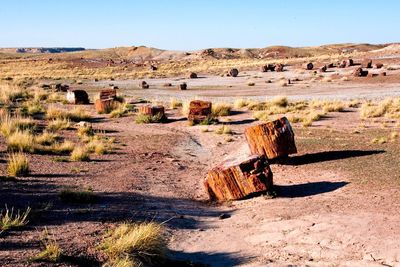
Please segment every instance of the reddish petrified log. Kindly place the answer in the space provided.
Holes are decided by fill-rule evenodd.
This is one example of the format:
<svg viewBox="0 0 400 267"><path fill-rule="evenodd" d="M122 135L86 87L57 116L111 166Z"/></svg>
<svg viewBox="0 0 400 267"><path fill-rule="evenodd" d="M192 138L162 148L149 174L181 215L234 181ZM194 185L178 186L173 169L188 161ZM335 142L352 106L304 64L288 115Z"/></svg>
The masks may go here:
<svg viewBox="0 0 400 267"><path fill-rule="evenodd" d="M346 60L346 67L349 67L354 65L354 63L353 59L350 58Z"/></svg>
<svg viewBox="0 0 400 267"><path fill-rule="evenodd" d="M377 69L379 69L383 67L383 64L381 63L377 63L373 66Z"/></svg>
<svg viewBox="0 0 400 267"><path fill-rule="evenodd" d="M275 72L275 69L276 65L274 64L269 64L267 65L269 70L273 72L274 70Z"/></svg>
<svg viewBox="0 0 400 267"><path fill-rule="evenodd" d="M207 191L211 200L225 201L242 199L255 194L274 190L273 189L273 177L272 172L266 159L264 156L254 155L250 156L247 156L242 159L228 160L209 171L204 183Z"/></svg>
<svg viewBox="0 0 400 267"><path fill-rule="evenodd" d="M367 70L363 70L360 66L359 68L355 69L353 73L353 76L358 77L366 77L368 75L368 71Z"/></svg>
<svg viewBox="0 0 400 267"><path fill-rule="evenodd" d="M71 104L89 104L89 98L87 92L83 90L69 90L66 97L68 102Z"/></svg>
<svg viewBox="0 0 400 267"><path fill-rule="evenodd" d="M103 100L110 99L115 99L117 95L117 93L116 89L104 89L106 90L101 90L99 94L99 99Z"/></svg>
<svg viewBox="0 0 400 267"><path fill-rule="evenodd" d="M116 107L117 103L113 98L110 98L106 99L97 99L95 102L95 108L97 113L101 114L105 113L109 113L111 111Z"/></svg>
<svg viewBox="0 0 400 267"><path fill-rule="evenodd" d="M261 67L261 72L267 72L269 69L268 65L265 65Z"/></svg>
<svg viewBox="0 0 400 267"><path fill-rule="evenodd" d="M160 116L161 118L165 118L165 110L164 106L160 105L154 105L156 106L150 105L144 105L138 107L138 112L141 114L151 116Z"/></svg>
<svg viewBox="0 0 400 267"><path fill-rule="evenodd" d="M197 74L193 72L191 73L190 73L189 77L190 79L194 79L198 78Z"/></svg>
<svg viewBox="0 0 400 267"><path fill-rule="evenodd" d="M340 62L339 61L338 66L340 68L345 68L346 66L346 60L344 60Z"/></svg>
<svg viewBox="0 0 400 267"><path fill-rule="evenodd" d="M211 116L212 109L212 105L211 102L198 100L193 100L195 101L191 101L189 105L189 109L188 120L195 123L199 123L203 121Z"/></svg>
<svg viewBox="0 0 400 267"><path fill-rule="evenodd" d="M304 69L308 70L312 70L314 67L313 63L309 62L310 63L307 63L304 65Z"/></svg>
<svg viewBox="0 0 400 267"><path fill-rule="evenodd" d="M388 74L386 72L382 72L378 75L382 76L386 76Z"/></svg>
<svg viewBox="0 0 400 267"><path fill-rule="evenodd" d="M334 68L335 64L334 66L334 63L329 63L327 66L327 68Z"/></svg>
<svg viewBox="0 0 400 267"><path fill-rule="evenodd" d="M237 77L239 73L238 69L234 68L232 69L228 72L228 76L233 77Z"/></svg>
<svg viewBox="0 0 400 267"><path fill-rule="evenodd" d="M363 68L372 68L372 60L370 59L364 59L361 65Z"/></svg>
<svg viewBox="0 0 400 267"><path fill-rule="evenodd" d="M281 157L285 157L291 154L297 153L297 149L295 145L294 134L291 126L289 122L285 116L277 120L272 121L254 126L245 129L245 136L247 140L250 150L253 154L266 155L268 159L273 159Z"/></svg>

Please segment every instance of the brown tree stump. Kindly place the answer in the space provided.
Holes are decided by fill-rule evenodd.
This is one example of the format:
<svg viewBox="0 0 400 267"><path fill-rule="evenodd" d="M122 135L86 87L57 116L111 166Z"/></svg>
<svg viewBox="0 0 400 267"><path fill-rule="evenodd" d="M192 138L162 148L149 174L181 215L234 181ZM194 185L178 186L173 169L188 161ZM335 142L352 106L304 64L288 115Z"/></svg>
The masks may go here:
<svg viewBox="0 0 400 267"><path fill-rule="evenodd" d="M304 65L304 69L308 70L312 70L314 67L313 63L309 62L310 63L307 63Z"/></svg>
<svg viewBox="0 0 400 267"><path fill-rule="evenodd" d="M260 193L273 190L273 175L265 156L253 155L251 156L246 156L244 159L228 160L209 171L204 183L207 191L211 200L225 201L242 199L256 193Z"/></svg>
<svg viewBox="0 0 400 267"><path fill-rule="evenodd" d="M283 117L277 120L272 121L254 126L245 129L245 136L250 148L250 151L254 154L262 155L266 155L268 159L273 159L281 157L285 157L291 154L297 153L297 149L295 145L294 133L290 124L286 117Z"/></svg>
<svg viewBox="0 0 400 267"><path fill-rule="evenodd" d="M210 117L212 112L212 106L211 102L198 100L195 100L190 102L189 106L189 110L188 119L190 122L199 123Z"/></svg>
<svg viewBox="0 0 400 267"><path fill-rule="evenodd" d="M113 98L109 98L107 99L97 99L95 102L95 108L97 113L102 114L111 112L115 107L116 107L117 103Z"/></svg>
<svg viewBox="0 0 400 267"><path fill-rule="evenodd" d="M83 90L69 90L67 93L66 98L69 104L89 104L89 98L87 92Z"/></svg>

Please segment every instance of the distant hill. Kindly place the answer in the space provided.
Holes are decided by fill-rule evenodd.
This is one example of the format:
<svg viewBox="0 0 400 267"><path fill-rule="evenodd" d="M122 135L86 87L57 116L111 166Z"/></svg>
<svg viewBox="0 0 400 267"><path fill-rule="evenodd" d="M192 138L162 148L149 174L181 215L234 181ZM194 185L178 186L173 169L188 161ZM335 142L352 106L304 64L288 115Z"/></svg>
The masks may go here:
<svg viewBox="0 0 400 267"><path fill-rule="evenodd" d="M63 53L70 52L85 51L85 48L77 47L72 47L74 48L68 47L22 47L20 48L0 48L0 52L11 53L30 53L34 54L55 53Z"/></svg>

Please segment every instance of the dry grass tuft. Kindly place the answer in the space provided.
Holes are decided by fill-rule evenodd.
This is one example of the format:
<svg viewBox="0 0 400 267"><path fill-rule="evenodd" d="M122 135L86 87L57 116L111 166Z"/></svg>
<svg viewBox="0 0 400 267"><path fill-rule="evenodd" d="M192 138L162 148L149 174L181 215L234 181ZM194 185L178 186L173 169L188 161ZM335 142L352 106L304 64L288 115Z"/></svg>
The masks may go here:
<svg viewBox="0 0 400 267"><path fill-rule="evenodd" d="M234 102L234 107L238 109L241 108L245 107L249 104L249 100L247 100L242 98L240 99L236 99Z"/></svg>
<svg viewBox="0 0 400 267"><path fill-rule="evenodd" d="M19 131L14 132L8 136L7 141L7 146L8 150L13 151L17 151L33 153L34 152L35 144L34 136L28 131L23 131L17 130Z"/></svg>
<svg viewBox="0 0 400 267"><path fill-rule="evenodd" d="M148 223L134 224L123 224L117 227L106 235L100 247L100 249L108 255L110 265L115 266L157 266L164 261L167 249L167 242L164 236L164 230L161 225L153 222Z"/></svg>
<svg viewBox="0 0 400 267"><path fill-rule="evenodd" d="M55 132L57 131L69 129L71 126L71 122L69 119L63 118L59 118L51 120L48 122L47 129L50 131Z"/></svg>
<svg viewBox="0 0 400 267"><path fill-rule="evenodd" d="M172 109L176 109L180 107L182 107L183 103L183 102L175 98L171 98L170 101L170 108Z"/></svg>
<svg viewBox="0 0 400 267"><path fill-rule="evenodd" d="M220 134L226 134L230 135L234 133L233 132L229 126L225 125L222 126L215 131L215 133Z"/></svg>
<svg viewBox="0 0 400 267"><path fill-rule="evenodd" d="M13 153L9 154L7 167L8 175L14 177L26 176L30 173L29 162L28 157L24 154L19 152L17 153Z"/></svg>
<svg viewBox="0 0 400 267"><path fill-rule="evenodd" d="M71 153L70 157L71 161L90 161L90 157L89 152L87 149L88 148L78 146L76 147L75 147Z"/></svg>
<svg viewBox="0 0 400 267"><path fill-rule="evenodd" d="M217 103L212 106L212 115L213 117L224 116L229 116L231 112L232 108L232 105L227 103Z"/></svg>
<svg viewBox="0 0 400 267"><path fill-rule="evenodd" d="M5 210L0 213L0 233L10 230L20 229L21 228L25 226L29 222L28 219L29 214L30 214L31 209L29 206L24 212L20 213L19 209L15 215L14 211L14 207L13 209L12 207L10 211L7 206L6 206Z"/></svg>

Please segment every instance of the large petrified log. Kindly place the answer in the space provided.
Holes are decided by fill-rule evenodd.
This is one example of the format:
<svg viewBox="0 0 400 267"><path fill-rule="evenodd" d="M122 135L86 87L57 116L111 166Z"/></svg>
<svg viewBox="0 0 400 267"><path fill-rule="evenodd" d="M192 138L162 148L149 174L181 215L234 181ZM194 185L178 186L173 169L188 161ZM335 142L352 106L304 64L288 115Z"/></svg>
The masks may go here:
<svg viewBox="0 0 400 267"><path fill-rule="evenodd" d="M250 148L250 151L255 154L266 155L268 159L273 159L281 157L285 157L291 154L297 153L297 149L295 145L294 134L291 125L286 117L283 117L277 120L272 121L254 126L245 129L245 136Z"/></svg>
<svg viewBox="0 0 400 267"><path fill-rule="evenodd" d="M326 72L327 70L327 65L325 65L319 68L319 72Z"/></svg>
<svg viewBox="0 0 400 267"><path fill-rule="evenodd" d="M117 104L117 100L116 102L113 98L110 98L106 99L96 99L95 104L95 106L96 112L100 114L112 112L111 111L116 108Z"/></svg>
<svg viewBox="0 0 400 267"><path fill-rule="evenodd" d="M89 104L89 98L87 92L83 90L69 90L67 93L66 98L69 104Z"/></svg>
<svg viewBox="0 0 400 267"><path fill-rule="evenodd" d="M191 79L195 79L198 78L197 73L193 72L192 71L189 75L190 80Z"/></svg>
<svg viewBox="0 0 400 267"><path fill-rule="evenodd" d="M232 69L228 72L228 76L233 77L237 77L239 73L238 69L234 68Z"/></svg>
<svg viewBox="0 0 400 267"><path fill-rule="evenodd" d="M283 72L284 70L284 65L279 63L277 64L276 64L274 69L275 69L276 72Z"/></svg>
<svg viewBox="0 0 400 267"><path fill-rule="evenodd" d="M273 175L266 158L264 156L254 155L251 156L247 156L242 159L228 160L209 171L204 183L207 191L211 200L225 201L242 199L250 195L273 190Z"/></svg>
<svg viewBox="0 0 400 267"><path fill-rule="evenodd" d="M183 82L185 83L182 83L178 84L178 89L183 90L187 90L187 83Z"/></svg>
<svg viewBox="0 0 400 267"><path fill-rule="evenodd" d="M189 110L188 119L190 122L199 123L203 121L211 116L212 108L212 103L207 101L195 100L194 100L190 102L189 106Z"/></svg>
<svg viewBox="0 0 400 267"><path fill-rule="evenodd" d="M377 63L373 66L377 69L379 69L383 67L383 64L381 63Z"/></svg>
<svg viewBox="0 0 400 267"><path fill-rule="evenodd" d="M354 66L354 62L353 59L350 58L346 60L346 67Z"/></svg>
<svg viewBox="0 0 400 267"><path fill-rule="evenodd" d="M103 100L108 99L116 99L117 93L116 89L104 89L106 90L101 90L99 94L99 99Z"/></svg>

